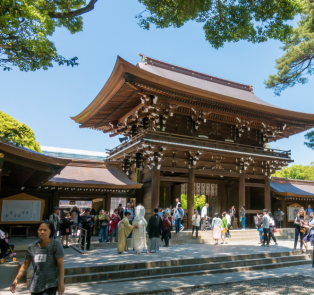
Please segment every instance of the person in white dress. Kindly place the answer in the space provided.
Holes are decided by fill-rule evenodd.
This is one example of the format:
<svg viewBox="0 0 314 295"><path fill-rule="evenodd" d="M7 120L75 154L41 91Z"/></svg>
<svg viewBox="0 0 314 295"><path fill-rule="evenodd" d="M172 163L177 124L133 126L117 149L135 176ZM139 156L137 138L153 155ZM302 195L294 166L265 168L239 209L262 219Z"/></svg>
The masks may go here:
<svg viewBox="0 0 314 295"><path fill-rule="evenodd" d="M135 250L137 254L144 252L142 251L147 252L146 233L147 222L145 219L145 209L142 205L138 205L135 210L136 210L135 216L136 214L136 216L133 221L133 225L139 227L133 229L133 233L131 241L131 247Z"/></svg>

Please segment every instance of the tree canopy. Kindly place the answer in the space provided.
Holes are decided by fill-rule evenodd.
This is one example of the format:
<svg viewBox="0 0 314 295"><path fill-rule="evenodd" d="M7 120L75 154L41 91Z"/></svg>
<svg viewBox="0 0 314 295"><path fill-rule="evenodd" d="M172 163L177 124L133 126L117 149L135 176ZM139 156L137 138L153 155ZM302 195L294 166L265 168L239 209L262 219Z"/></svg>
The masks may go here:
<svg viewBox="0 0 314 295"><path fill-rule="evenodd" d="M205 38L213 47L217 49L223 46L225 42L236 42L240 40L246 40L254 43L267 41L269 39L276 39L282 41L286 40L292 34L293 28L285 22L293 19L295 15L301 13L306 5L306 0L275 0L271 1L267 0L138 0L144 5L145 9L142 13L138 14L139 23L142 28L148 29L154 24L157 28L164 28L173 27L178 28L182 26L187 22L192 20L204 24L203 28L205 33Z"/></svg>
<svg viewBox="0 0 314 295"><path fill-rule="evenodd" d="M206 203L206 199L205 195L195 195L194 198L194 209L197 209L197 207L201 207L200 208L204 207L205 203ZM182 207L183 209L187 209L187 195L185 194L181 194L181 201Z"/></svg>
<svg viewBox="0 0 314 295"><path fill-rule="evenodd" d="M305 84L308 80L306 76L313 74L314 68L313 64L314 54L314 0L308 0L308 6L302 15L297 27L293 32L292 37L286 40L282 48L284 52L283 56L276 60L277 73L273 75L270 75L267 81L265 81L266 87L273 89L276 95L280 95L282 91L289 87L293 87L297 83Z"/></svg>
<svg viewBox="0 0 314 295"><path fill-rule="evenodd" d="M0 112L0 137L4 139L14 143L18 146L25 147L38 152L41 152L40 146L35 137L33 130L25 124L19 122L15 119L9 115L1 111Z"/></svg>
<svg viewBox="0 0 314 295"><path fill-rule="evenodd" d="M310 148L314 150L314 130L311 131L306 134L305 135L305 139L308 141L304 143L306 144L305 145Z"/></svg>
<svg viewBox="0 0 314 295"><path fill-rule="evenodd" d="M271 176L276 177L294 179L309 180L314 181L314 162L312 162L309 166L297 165L293 165L290 167L286 167L279 171L277 171Z"/></svg>
<svg viewBox="0 0 314 295"><path fill-rule="evenodd" d="M0 5L0 66L5 70L10 70L12 66L16 66L23 71L34 71L40 69L47 69L53 66L53 64L73 66L78 65L77 61L78 57L66 58L58 53L54 43L48 39L54 32L56 27L64 27L73 34L82 30L83 24L81 15L93 9L97 0L90 0L86 6L86 0L22 0L18 1L14 0L1 0Z"/></svg>

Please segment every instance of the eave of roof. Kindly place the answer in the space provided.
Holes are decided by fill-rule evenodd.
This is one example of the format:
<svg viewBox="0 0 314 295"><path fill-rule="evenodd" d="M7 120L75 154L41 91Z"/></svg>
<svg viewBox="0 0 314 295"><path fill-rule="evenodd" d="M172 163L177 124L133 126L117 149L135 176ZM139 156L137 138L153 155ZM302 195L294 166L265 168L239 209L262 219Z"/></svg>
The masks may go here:
<svg viewBox="0 0 314 295"><path fill-rule="evenodd" d="M29 149L15 146L14 144L6 141L2 139L0 139L0 151L6 152L13 155L21 157L26 159L35 161L43 163L55 165L64 167L70 163L72 159L67 159L57 158L45 155Z"/></svg>
<svg viewBox="0 0 314 295"><path fill-rule="evenodd" d="M135 66L118 56L115 66L108 80L94 100L79 114L71 118L76 122L83 124L95 115L112 99L114 95L125 83L124 76L126 72L144 80L166 87L170 87L175 91L182 92L201 97L225 103L229 105L240 106L249 109L261 111L272 115L281 116L287 118L300 120L304 122L308 121L312 123L314 122L314 114L291 111L267 104L268 103L263 104L246 100L243 100L229 96L223 95L206 90L190 86L161 76Z"/></svg>
<svg viewBox="0 0 314 295"><path fill-rule="evenodd" d="M314 182L312 181L308 181L292 179L277 178L273 178L270 183L271 189L272 193L273 192L277 195L293 197L314 198Z"/></svg>

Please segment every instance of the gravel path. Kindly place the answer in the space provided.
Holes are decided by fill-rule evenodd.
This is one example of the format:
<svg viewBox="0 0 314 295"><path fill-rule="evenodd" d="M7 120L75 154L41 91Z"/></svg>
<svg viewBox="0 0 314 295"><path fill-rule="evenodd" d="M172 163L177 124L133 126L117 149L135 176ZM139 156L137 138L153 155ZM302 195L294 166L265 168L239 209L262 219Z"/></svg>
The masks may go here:
<svg viewBox="0 0 314 295"><path fill-rule="evenodd" d="M310 295L314 294L314 281L312 277L306 276L284 276L286 277L271 279L265 279L255 280L243 282L215 285L204 287L193 288L183 289L178 289L174 291L170 292L160 292L154 294L163 295L202 295L206 294L217 295L249 295L253 294L274 295L288 294L291 295Z"/></svg>

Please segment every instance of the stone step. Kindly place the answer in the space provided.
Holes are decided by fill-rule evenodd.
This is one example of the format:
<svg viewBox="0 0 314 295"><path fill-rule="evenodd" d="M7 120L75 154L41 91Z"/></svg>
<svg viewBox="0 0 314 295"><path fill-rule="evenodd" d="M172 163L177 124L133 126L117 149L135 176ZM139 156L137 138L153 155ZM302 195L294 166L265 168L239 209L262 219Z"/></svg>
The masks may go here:
<svg viewBox="0 0 314 295"><path fill-rule="evenodd" d="M244 260L270 258L289 257L293 257L302 255L302 251L291 251L289 252L276 252L253 254L234 255L228 256L205 257L199 258L192 258L180 259L166 260L146 262L140 262L131 264L129 263L120 264L118 263L107 265L88 266L84 267L76 268L65 268L65 275L79 274L86 273L100 272L113 271L128 270L141 269L145 268L145 269L175 266L191 265L195 264L210 263L226 262Z"/></svg>
<svg viewBox="0 0 314 295"><path fill-rule="evenodd" d="M65 275L65 284L69 284L99 281L126 280L139 280L164 277L188 275L195 275L224 272L241 271L247 271L253 269L263 269L287 266L298 265L311 263L311 255L293 255L295 256L278 257L255 259L238 260L234 261L216 262L174 266L158 267L151 268L133 269L114 271L98 272L82 274L69 275Z"/></svg>
<svg viewBox="0 0 314 295"><path fill-rule="evenodd" d="M208 271L190 272L176 274L175 277L182 276L194 276L201 275L225 273L227 275L228 273L254 271L271 269L282 268L296 266L296 267L302 265L311 264L311 260L305 260L303 261L297 261L280 263L275 265L273 264L266 264L253 266L243 267L237 267L225 269L220 269ZM108 288L112 284L122 283L129 281L139 281L139 283L143 280L164 279L174 277L174 274L166 274L162 275L152 276L147 276L132 278L127 278L107 280L84 283L81 283L67 284L68 287L72 285L76 287L79 285L81 286L95 284L108 284Z"/></svg>

